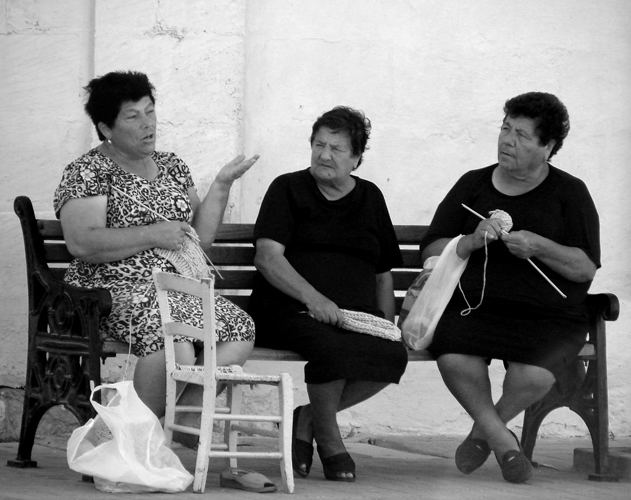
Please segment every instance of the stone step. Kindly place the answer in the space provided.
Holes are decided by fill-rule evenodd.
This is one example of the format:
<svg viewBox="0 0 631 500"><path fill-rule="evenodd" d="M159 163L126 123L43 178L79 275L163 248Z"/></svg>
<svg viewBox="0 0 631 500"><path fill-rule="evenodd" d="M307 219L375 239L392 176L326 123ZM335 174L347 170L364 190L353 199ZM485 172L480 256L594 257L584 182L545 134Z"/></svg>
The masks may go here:
<svg viewBox="0 0 631 500"><path fill-rule="evenodd" d="M626 479L631 479L631 447L609 447L609 473L613 476L621 480ZM575 448L573 455L573 461L574 467L577 471L589 474L593 472L594 468L594 458L591 448Z"/></svg>

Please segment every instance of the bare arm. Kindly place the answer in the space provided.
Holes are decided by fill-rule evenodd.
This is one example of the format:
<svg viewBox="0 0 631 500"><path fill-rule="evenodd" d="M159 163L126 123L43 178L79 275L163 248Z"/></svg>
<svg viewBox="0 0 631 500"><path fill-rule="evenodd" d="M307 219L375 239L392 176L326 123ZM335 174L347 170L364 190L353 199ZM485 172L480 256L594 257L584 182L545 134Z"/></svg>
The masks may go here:
<svg viewBox="0 0 631 500"><path fill-rule="evenodd" d="M433 256L439 256L442 252L445 247L450 240L449 238L441 238L434 241L428 245L424 248L421 254L422 261L425 262L426 259Z"/></svg>
<svg viewBox="0 0 631 500"><path fill-rule="evenodd" d="M150 248L159 247L170 249L176 249L180 243L184 241L189 225L182 222L161 222L145 226L122 228L106 228L106 216L107 196L94 196L85 198L69 200L62 208L60 212L60 220L68 249L72 255L87 262L98 263L120 260Z"/></svg>
<svg viewBox="0 0 631 500"><path fill-rule="evenodd" d="M341 325L343 316L337 305L315 289L311 284L300 275L284 256L285 246L271 239L262 238L257 240L254 264L270 284L287 295L306 305L310 315L319 321L330 324Z"/></svg>
<svg viewBox="0 0 631 500"><path fill-rule="evenodd" d="M502 239L511 253L517 257L524 259L535 257L551 269L567 279L576 282L584 282L592 280L596 271L596 266L581 248L565 246L537 234L527 231L516 231L502 236Z"/></svg>
<svg viewBox="0 0 631 500"><path fill-rule="evenodd" d="M246 172L258 159L258 154L246 160L243 155L239 155L230 162L223 166L214 180L201 203L195 189L190 188L188 193L194 214L192 224L199 236L202 247L209 247L214 240L217 231L222 221L232 184Z"/></svg>
<svg viewBox="0 0 631 500"><path fill-rule="evenodd" d="M387 271L376 275L376 286L377 306L384 314L386 319L394 322L395 310L395 301L393 287L393 279L391 271Z"/></svg>

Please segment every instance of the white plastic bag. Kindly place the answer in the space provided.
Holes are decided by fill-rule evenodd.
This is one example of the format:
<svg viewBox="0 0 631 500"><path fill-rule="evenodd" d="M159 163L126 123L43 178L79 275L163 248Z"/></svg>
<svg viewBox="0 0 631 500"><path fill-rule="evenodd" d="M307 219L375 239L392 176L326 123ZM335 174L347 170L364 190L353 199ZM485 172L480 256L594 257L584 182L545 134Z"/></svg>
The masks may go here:
<svg viewBox="0 0 631 500"><path fill-rule="evenodd" d="M402 325L402 337L406 345L413 350L421 350L430 345L437 324L446 306L450 300L468 261L459 257L456 252L457 243L463 235L461 235L449 241L429 275Z"/></svg>
<svg viewBox="0 0 631 500"><path fill-rule="evenodd" d="M140 399L134 389L131 380L116 383L97 386L92 392L90 400L98 415L73 431L68 441L67 450L67 459L69 467L74 471L94 477L95 488L110 492L182 492L193 482L193 477L182 465L176 454L166 446L164 433L157 417ZM95 391L108 388L118 391L105 407L93 400Z"/></svg>

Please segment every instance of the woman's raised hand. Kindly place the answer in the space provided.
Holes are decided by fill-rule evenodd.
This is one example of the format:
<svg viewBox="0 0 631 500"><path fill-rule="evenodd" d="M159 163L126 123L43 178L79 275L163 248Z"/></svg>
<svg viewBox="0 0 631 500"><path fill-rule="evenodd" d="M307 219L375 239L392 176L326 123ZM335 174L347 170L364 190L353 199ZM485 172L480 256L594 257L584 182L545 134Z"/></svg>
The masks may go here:
<svg viewBox="0 0 631 500"><path fill-rule="evenodd" d="M240 155L236 157L228 163L223 166L216 176L215 181L226 184L230 184L242 176L258 159L259 155L258 154L246 159L244 155Z"/></svg>

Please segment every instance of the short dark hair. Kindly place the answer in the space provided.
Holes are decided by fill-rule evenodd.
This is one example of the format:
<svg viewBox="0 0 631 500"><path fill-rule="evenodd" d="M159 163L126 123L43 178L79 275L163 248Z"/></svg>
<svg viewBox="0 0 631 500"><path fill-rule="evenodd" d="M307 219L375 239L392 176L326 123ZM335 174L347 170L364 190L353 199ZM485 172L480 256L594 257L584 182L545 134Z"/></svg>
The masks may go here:
<svg viewBox="0 0 631 500"><path fill-rule="evenodd" d="M361 164L364 151L367 149L367 144L371 130L371 122L361 111L345 106L337 106L321 115L314 123L312 127L312 133L310 139L312 145L316 134L321 127L325 127L330 129L334 132L345 132L349 135L350 139L353 156L359 156L357 167Z"/></svg>
<svg viewBox="0 0 631 500"><path fill-rule="evenodd" d="M133 71L115 71L93 79L88 84L84 89L88 94L85 110L95 125L99 140L106 140L97 125L101 122L110 127L112 127L120 111L122 103L129 101L135 102L146 96L150 97L151 101L155 104L154 89L146 74Z"/></svg>
<svg viewBox="0 0 631 500"><path fill-rule="evenodd" d="M535 130L538 135L540 143L544 145L549 144L551 140L555 140L555 146L551 149L550 158L562 147L563 143L569 132L570 128L569 116L565 105L553 94L541 92L528 92L512 98L506 101L504 108L504 114L513 118L521 116L535 120Z"/></svg>

